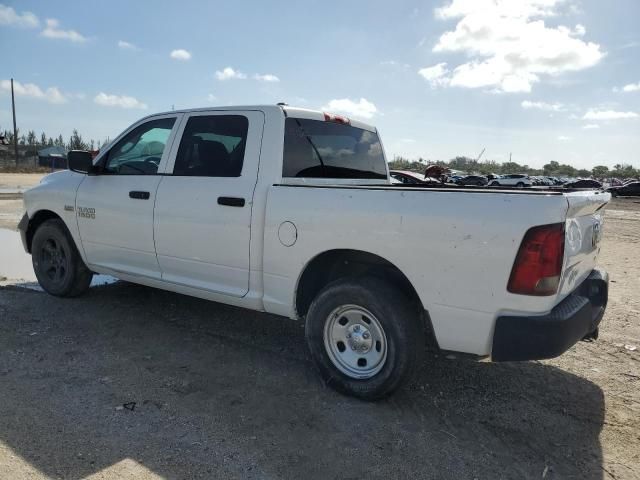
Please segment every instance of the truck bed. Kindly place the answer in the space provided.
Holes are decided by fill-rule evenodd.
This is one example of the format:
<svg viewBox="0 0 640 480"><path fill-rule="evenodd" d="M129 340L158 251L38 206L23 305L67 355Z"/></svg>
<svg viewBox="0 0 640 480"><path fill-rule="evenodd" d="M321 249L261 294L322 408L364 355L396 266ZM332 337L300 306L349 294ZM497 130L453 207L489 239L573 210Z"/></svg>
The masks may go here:
<svg viewBox="0 0 640 480"><path fill-rule="evenodd" d="M352 184L315 184L307 183L303 184L293 183L279 183L272 186L277 187L320 188L355 189L392 190L421 191L450 192L463 192L505 194L538 195L559 195L576 192L584 192L605 193L604 191L591 188L566 188L559 186L540 186L521 188L505 186L494 187L482 186L434 185L425 184L423 185L414 184L416 186L395 184L386 185L376 184L362 184L358 185Z"/></svg>
<svg viewBox="0 0 640 480"><path fill-rule="evenodd" d="M601 208L608 202L609 194L600 191L545 188L507 189L467 187L411 187L384 185L275 184L269 190L265 221L263 267L266 299L272 312L296 317L296 313L286 309L291 307L290 291L296 291L297 275L309 260L330 249L369 252L389 262L403 272L416 290L432 321L441 348L483 355L489 354L493 323L499 315L526 315L547 313L583 281L594 267L597 254L591 247L594 224L600 224ZM562 223L580 244L576 246L567 244L563 279L558 293L550 296L528 296L509 293L506 288L517 251L525 234L532 226ZM284 245L279 237L284 226L296 233L290 235L295 245Z"/></svg>

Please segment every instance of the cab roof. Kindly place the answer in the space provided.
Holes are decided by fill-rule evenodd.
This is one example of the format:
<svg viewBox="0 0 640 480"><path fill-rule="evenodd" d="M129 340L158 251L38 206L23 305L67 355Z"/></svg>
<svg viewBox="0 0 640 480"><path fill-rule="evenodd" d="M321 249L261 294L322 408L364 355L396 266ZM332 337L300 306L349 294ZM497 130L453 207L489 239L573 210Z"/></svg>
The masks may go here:
<svg viewBox="0 0 640 480"><path fill-rule="evenodd" d="M280 104L276 105L270 104L259 104L255 105L244 105L218 106L184 109L174 110L162 112L158 112L148 116L150 117L175 113L185 113L209 111L215 110L222 111L259 110L264 111L273 111L278 110L283 112L286 117L300 118L323 121L329 121L327 115L339 123L347 123L354 127L375 132L377 131L375 127L364 122L330 112L323 111L290 106L285 104Z"/></svg>

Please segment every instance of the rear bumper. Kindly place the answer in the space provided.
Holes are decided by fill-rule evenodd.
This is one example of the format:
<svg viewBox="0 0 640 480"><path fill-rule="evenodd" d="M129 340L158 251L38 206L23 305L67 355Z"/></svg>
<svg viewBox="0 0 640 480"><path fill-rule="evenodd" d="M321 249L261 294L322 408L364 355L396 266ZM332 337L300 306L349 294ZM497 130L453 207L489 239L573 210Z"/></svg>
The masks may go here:
<svg viewBox="0 0 640 480"><path fill-rule="evenodd" d="M597 330L606 308L608 296L608 274L603 270L595 269L579 287L559 304L548 315L527 317L515 316L504 316L497 319L493 338L492 361L516 361L552 358L561 355L578 341L588 336L597 337Z"/></svg>

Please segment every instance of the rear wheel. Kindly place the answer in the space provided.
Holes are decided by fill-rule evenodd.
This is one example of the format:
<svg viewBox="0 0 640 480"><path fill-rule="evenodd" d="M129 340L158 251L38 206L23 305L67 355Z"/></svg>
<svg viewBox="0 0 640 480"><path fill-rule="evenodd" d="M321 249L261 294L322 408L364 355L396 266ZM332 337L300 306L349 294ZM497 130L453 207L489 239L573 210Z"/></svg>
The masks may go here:
<svg viewBox="0 0 640 480"><path fill-rule="evenodd" d="M402 293L389 283L374 277L362 277L339 280L330 284L321 291L311 305L306 318L306 337L314 361L326 383L338 391L367 400L375 400L389 395L411 376L419 362L425 347L424 332L419 311Z"/></svg>
<svg viewBox="0 0 640 480"><path fill-rule="evenodd" d="M518 182L516 185L517 188L524 188L524 183L522 182Z"/></svg>
<svg viewBox="0 0 640 480"><path fill-rule="evenodd" d="M79 254L72 238L62 220L56 219L50 219L39 226L34 235L32 243L32 262L35 274L40 285L46 292L56 296L71 297L82 294L89 288L93 274L86 266Z"/></svg>
<svg viewBox="0 0 640 480"><path fill-rule="evenodd" d="M495 181L491 182L490 186L500 186L500 183Z"/></svg>

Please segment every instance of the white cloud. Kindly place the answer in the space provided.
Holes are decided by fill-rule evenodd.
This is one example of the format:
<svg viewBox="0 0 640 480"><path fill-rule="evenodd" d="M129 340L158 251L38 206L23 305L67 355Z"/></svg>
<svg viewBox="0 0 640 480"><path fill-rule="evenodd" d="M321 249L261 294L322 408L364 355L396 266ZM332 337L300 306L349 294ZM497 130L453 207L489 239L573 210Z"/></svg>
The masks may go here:
<svg viewBox="0 0 640 480"><path fill-rule="evenodd" d="M640 82L636 83L633 83L625 85L622 89L623 92L633 92L640 91Z"/></svg>
<svg viewBox="0 0 640 480"><path fill-rule="evenodd" d="M11 7L0 4L0 25L6 25L29 28L35 28L39 26L39 21L36 15L27 11L23 11L20 15Z"/></svg>
<svg viewBox="0 0 640 480"><path fill-rule="evenodd" d="M544 75L556 76L566 72L583 70L598 63L605 56L598 44L577 39L586 33L584 26L578 25L573 31L564 26L547 27L542 17L557 15L557 7L565 0L451 0L448 4L435 10L436 17L444 20L457 19L456 28L441 35L432 51L437 52L453 52L466 54L470 60L457 66L448 77L449 85L470 88L490 88L504 92L529 92L534 84L539 82Z"/></svg>
<svg viewBox="0 0 640 480"><path fill-rule="evenodd" d="M320 109L332 112L345 113L350 116L368 119L372 118L378 111L374 104L363 98L356 102L346 98L344 99L333 99L329 101L327 105L324 106Z"/></svg>
<svg viewBox="0 0 640 480"><path fill-rule="evenodd" d="M584 125L582 128L587 130L590 129L599 129L600 127L599 125L595 124L586 124L588 125Z"/></svg>
<svg viewBox="0 0 640 480"><path fill-rule="evenodd" d="M207 101L210 102L217 102L218 100L218 98L214 95L210 93L207 96Z"/></svg>
<svg viewBox="0 0 640 480"><path fill-rule="evenodd" d="M571 139L572 138L567 136L561 135L557 137L558 142L559 141L570 141Z"/></svg>
<svg viewBox="0 0 640 480"><path fill-rule="evenodd" d="M171 51L170 56L173 59L182 61L186 61L190 60L192 56L190 52L186 50L182 49L175 49Z"/></svg>
<svg viewBox="0 0 640 480"><path fill-rule="evenodd" d="M138 47L135 45L129 42L121 40L119 40L117 46L122 49L134 50L138 50Z"/></svg>
<svg viewBox="0 0 640 480"><path fill-rule="evenodd" d="M226 67L222 71L216 70L215 75L218 80L222 81L234 79L246 79L246 75L244 73L235 70L231 67Z"/></svg>
<svg viewBox="0 0 640 480"><path fill-rule="evenodd" d="M586 112L582 118L585 120L589 120L602 121L609 120L628 119L640 117L637 113L629 111L623 112L624 111L604 110L591 109Z"/></svg>
<svg viewBox="0 0 640 480"><path fill-rule="evenodd" d="M141 102L135 98L130 96L109 94L101 92L94 98L94 102L99 105L110 107L118 107L126 109L147 109L147 105Z"/></svg>
<svg viewBox="0 0 640 480"><path fill-rule="evenodd" d="M262 75L260 74L255 74L253 79L264 82L279 82L280 80L277 76L270 74L266 74Z"/></svg>
<svg viewBox="0 0 640 480"><path fill-rule="evenodd" d="M521 102L522 108L527 109L536 109L540 110L547 111L559 112L564 110L564 105L560 103L555 103L537 102L525 100Z"/></svg>
<svg viewBox="0 0 640 480"><path fill-rule="evenodd" d="M56 87L49 87L44 90L38 86L32 83L22 84L14 80L14 92L16 96L21 96L44 100L50 103L57 104L65 103L67 101L67 97ZM10 92L11 90L11 84L10 80L2 80L0 83L0 89Z"/></svg>
<svg viewBox="0 0 640 480"><path fill-rule="evenodd" d="M46 25L45 29L41 33L41 35L48 38L69 40L73 42L80 43L84 42L88 39L81 34L74 30L63 30L59 28L60 25L58 20L54 19L46 19Z"/></svg>
<svg viewBox="0 0 640 480"><path fill-rule="evenodd" d="M444 63L439 63L433 66L420 69L417 73L420 75L431 84L432 87L445 86L449 83L449 79L447 75L450 73L447 67L447 63L443 62Z"/></svg>

